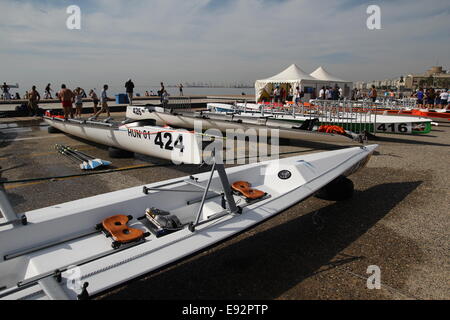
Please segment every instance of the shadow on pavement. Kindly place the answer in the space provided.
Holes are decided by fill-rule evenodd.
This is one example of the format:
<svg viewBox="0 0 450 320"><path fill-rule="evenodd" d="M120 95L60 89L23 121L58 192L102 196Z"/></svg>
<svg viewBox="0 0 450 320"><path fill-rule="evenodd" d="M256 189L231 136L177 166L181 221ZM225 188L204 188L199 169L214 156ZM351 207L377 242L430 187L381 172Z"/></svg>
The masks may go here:
<svg viewBox="0 0 450 320"><path fill-rule="evenodd" d="M322 267L339 265L366 258L343 255L339 253L365 233L419 186L423 181L401 183L389 183L378 185L361 192L356 192L351 200L334 203L320 209L320 218L317 211L308 213L239 241L204 255L138 281L134 281L101 298L108 299L274 299L306 279L319 272ZM340 256L341 260L335 261L336 255Z"/></svg>

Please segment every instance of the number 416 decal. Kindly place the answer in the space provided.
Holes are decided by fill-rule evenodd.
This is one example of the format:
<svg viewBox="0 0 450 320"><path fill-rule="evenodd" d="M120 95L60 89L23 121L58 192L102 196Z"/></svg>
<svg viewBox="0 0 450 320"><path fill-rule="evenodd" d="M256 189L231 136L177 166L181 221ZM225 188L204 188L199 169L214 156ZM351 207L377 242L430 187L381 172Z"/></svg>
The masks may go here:
<svg viewBox="0 0 450 320"><path fill-rule="evenodd" d="M155 137L154 142L155 144L160 146L161 149L172 150L175 148L180 149L180 153L184 151L183 139L183 135L179 134L177 138L173 144L173 137L171 133L169 132L158 132Z"/></svg>
<svg viewBox="0 0 450 320"><path fill-rule="evenodd" d="M393 132L407 133L411 131L410 126L409 127L407 123L393 123L387 124L383 123L377 126L377 131L380 132L390 132L395 133Z"/></svg>

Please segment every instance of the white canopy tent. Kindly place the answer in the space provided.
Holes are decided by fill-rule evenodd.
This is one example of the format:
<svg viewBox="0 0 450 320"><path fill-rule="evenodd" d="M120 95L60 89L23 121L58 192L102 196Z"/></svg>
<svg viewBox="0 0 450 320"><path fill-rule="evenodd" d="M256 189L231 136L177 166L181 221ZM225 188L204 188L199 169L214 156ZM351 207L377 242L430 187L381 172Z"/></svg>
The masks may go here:
<svg viewBox="0 0 450 320"><path fill-rule="evenodd" d="M323 81L326 82L326 86L333 87L338 86L342 88L343 88L343 94L348 97L353 86L353 82L344 80L337 77L331 74L321 66L320 67L310 74L310 76Z"/></svg>
<svg viewBox="0 0 450 320"><path fill-rule="evenodd" d="M321 86L326 84L326 82L318 79L308 74L295 64L293 64L287 68L283 71L278 74L266 79L258 80L255 83L255 96L256 102L260 101L262 97L270 97L274 87L279 86L288 85L294 89L298 86L302 88L308 87L312 87L316 89Z"/></svg>

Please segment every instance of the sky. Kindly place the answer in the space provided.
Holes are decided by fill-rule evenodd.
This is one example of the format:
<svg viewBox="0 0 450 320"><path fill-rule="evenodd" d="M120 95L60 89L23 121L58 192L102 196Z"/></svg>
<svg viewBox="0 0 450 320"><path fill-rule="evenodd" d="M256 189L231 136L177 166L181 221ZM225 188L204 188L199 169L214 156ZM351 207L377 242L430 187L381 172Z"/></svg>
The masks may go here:
<svg viewBox="0 0 450 320"><path fill-rule="evenodd" d="M352 81L382 80L412 73L421 73L437 63L450 70L450 0L411 1L405 0L170 0L0 0L0 80L25 86L67 83L86 86L102 83L121 84L131 77L137 85L158 85L160 81L173 84L187 81L238 82L252 83L257 79L270 77L294 63L309 73L321 65L338 77ZM365 24L369 16L366 12L368 5L378 5L381 10L381 30L369 30ZM81 30L70 30L65 26L69 15L65 11L72 4L81 8Z"/></svg>

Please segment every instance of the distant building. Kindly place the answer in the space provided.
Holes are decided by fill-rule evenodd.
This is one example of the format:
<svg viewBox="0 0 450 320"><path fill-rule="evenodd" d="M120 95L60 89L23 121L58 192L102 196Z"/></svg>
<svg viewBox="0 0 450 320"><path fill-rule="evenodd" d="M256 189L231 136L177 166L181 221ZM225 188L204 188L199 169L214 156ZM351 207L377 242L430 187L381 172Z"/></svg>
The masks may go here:
<svg viewBox="0 0 450 320"><path fill-rule="evenodd" d="M366 90L367 88L367 84L366 82L358 81L360 82L355 82L355 85L354 85L356 89L361 90Z"/></svg>
<svg viewBox="0 0 450 320"><path fill-rule="evenodd" d="M405 87L409 89L415 89L421 86L427 87L429 86L443 88L448 88L450 85L450 74L445 71L442 66L434 66L428 70L423 74L411 74L406 77L405 82Z"/></svg>

